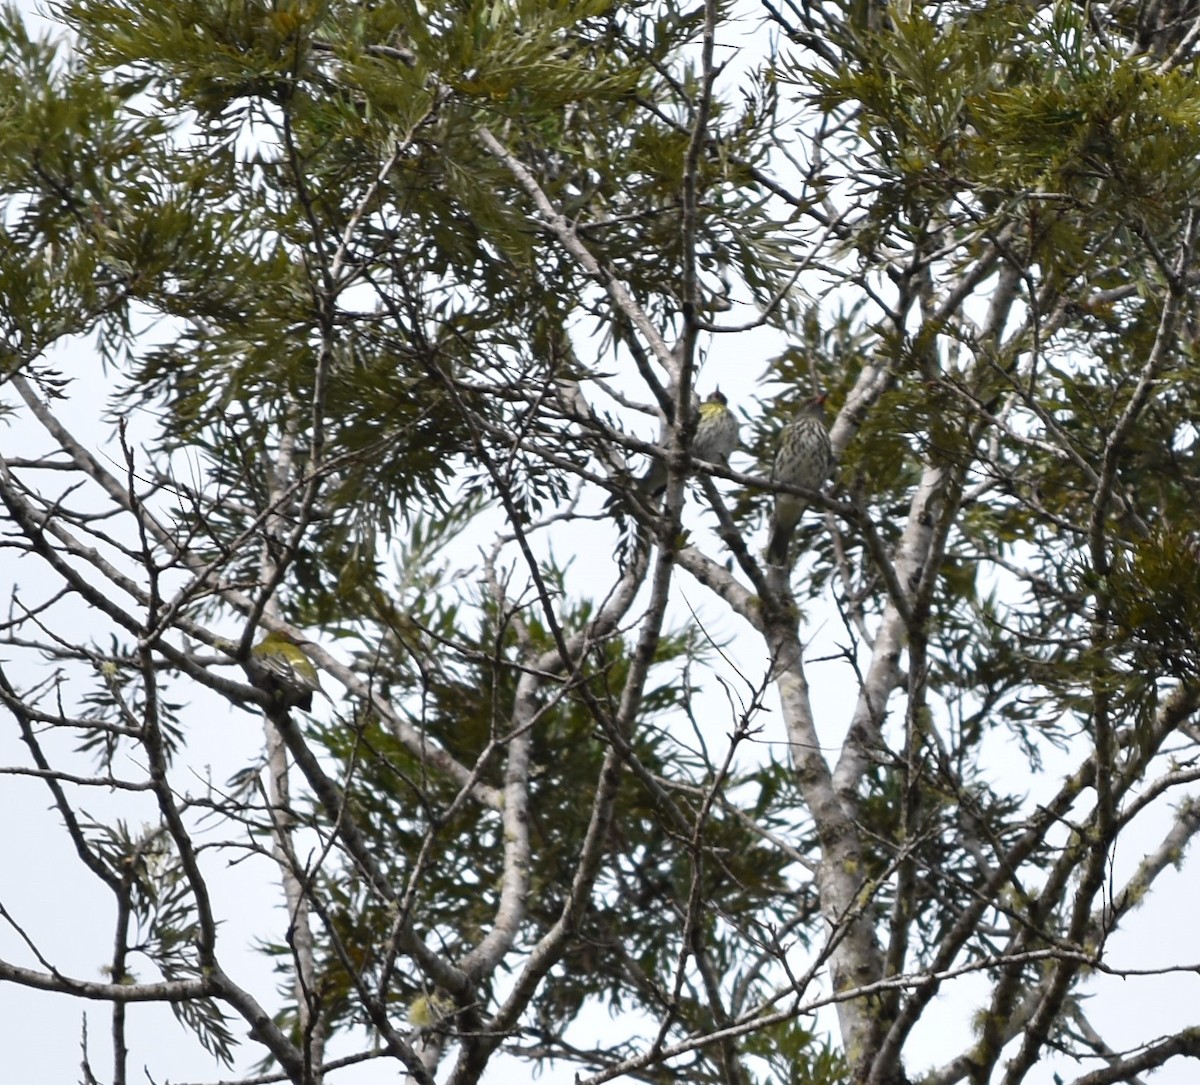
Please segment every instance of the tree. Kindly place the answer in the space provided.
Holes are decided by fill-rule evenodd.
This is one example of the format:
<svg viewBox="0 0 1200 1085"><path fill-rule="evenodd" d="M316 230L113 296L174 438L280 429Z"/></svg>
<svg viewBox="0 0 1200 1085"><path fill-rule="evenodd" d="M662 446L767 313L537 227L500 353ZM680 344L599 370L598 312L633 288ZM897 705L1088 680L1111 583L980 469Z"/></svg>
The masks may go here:
<svg viewBox="0 0 1200 1085"><path fill-rule="evenodd" d="M807 4L439 3L74 0L60 9L70 48L32 39L13 8L3 16L0 300L9 429L0 482L14 590L0 667L0 697L26 752L4 771L44 785L80 865L110 895L114 932L104 978L71 974L5 910L25 949L0 962L0 980L111 1004L112 1082L127 1081L126 1021L140 1002L163 1002L216 1058L294 1083L337 1081L365 1062L416 1082L481 1080L500 1055L573 1066L581 1081L937 1083L1046 1080L1048 1058L1080 1085L1122 1081L1200 1051L1196 1029L1151 1022L1133 1046L1094 1027L1085 1000L1112 974L1150 996L1178 967L1116 965L1110 945L1198 831L1200 669L1194 342L1200 99L1194 72L1200 17L1188 4ZM762 561L773 440L801 403L824 392L837 468L798 530L794 570ZM287 903L265 944L282 980L273 1006L254 996L222 923L241 903L220 890L219 868L247 859ZM329 699L304 716L239 671L263 629L292 634L322 672ZM219 782L198 777L188 749L213 698L264 724L262 760ZM697 398L720 384L743 413L743 455L728 467L691 458ZM965 975L977 978L977 1012L951 1060L932 1067L913 1031ZM768 393L750 398L745 359L768 327L780 336ZM69 420L102 387L115 452ZM1026 793L1049 753L1071 765L1035 802ZM668 467L661 498L634 484L649 455ZM577 1039L593 1006L622 1014L609 1034ZM1140 827L1157 812L1170 826L1148 849ZM87 337L102 366L63 351ZM1119 844L1145 856L1116 877ZM738 667L719 640L736 622Z"/></svg>

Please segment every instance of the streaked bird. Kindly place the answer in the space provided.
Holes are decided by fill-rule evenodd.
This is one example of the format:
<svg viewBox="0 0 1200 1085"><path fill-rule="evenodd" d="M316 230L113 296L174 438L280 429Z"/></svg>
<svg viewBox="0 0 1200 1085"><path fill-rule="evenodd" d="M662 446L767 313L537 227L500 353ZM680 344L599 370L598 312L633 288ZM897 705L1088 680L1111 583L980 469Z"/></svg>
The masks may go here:
<svg viewBox="0 0 1200 1085"><path fill-rule="evenodd" d="M825 396L821 395L807 402L781 433L771 473L772 482L819 491L830 470L831 449L823 411ZM789 546L795 530L809 502L801 496L777 492L774 496L774 508L766 557L772 565L787 566Z"/></svg>
<svg viewBox="0 0 1200 1085"><path fill-rule="evenodd" d="M738 445L739 425L736 417L729 408L726 396L718 390L714 390L699 407L699 415L691 449L691 458L710 463L726 464L729 456ZM637 483L639 490L644 494L655 497L661 494L667 485L668 472L665 460L655 456L646 474Z"/></svg>
<svg viewBox="0 0 1200 1085"><path fill-rule="evenodd" d="M280 631L271 631L251 649L245 665L252 684L267 693L280 708L298 707L306 711L311 710L313 694L322 691L318 673L313 663L292 635Z"/></svg>

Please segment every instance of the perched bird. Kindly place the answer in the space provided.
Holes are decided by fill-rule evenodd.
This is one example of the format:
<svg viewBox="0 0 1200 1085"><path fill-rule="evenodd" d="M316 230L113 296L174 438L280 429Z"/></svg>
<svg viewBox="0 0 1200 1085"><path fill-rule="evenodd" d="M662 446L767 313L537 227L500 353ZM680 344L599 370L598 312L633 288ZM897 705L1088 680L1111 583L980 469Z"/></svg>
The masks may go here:
<svg viewBox="0 0 1200 1085"><path fill-rule="evenodd" d="M830 443L823 412L824 394L806 403L791 422L782 430L771 474L771 481L812 490L819 490L829 473L831 454ZM775 493L767 560L773 565L784 566L788 565L788 552L793 533L808 504L806 499L793 494Z"/></svg>
<svg viewBox="0 0 1200 1085"><path fill-rule="evenodd" d="M691 449L691 458L711 463L725 464L738 443L739 422L728 406L727 398L718 390L714 390L699 407L699 415ZM655 457L648 471L637 483L639 490L644 494L655 497L661 494L667 485L668 472L665 460Z"/></svg>
<svg viewBox="0 0 1200 1085"><path fill-rule="evenodd" d="M251 649L245 666L252 684L265 692L282 708L298 707L306 711L311 710L314 692L322 692L318 672L310 659L292 635L278 631L271 631Z"/></svg>

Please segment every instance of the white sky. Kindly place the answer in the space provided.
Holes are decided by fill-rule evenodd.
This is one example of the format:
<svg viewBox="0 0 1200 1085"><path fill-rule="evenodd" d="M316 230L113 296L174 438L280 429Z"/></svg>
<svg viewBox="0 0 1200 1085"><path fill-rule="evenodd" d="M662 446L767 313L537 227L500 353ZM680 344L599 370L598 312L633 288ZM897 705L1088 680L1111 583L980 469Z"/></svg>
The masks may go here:
<svg viewBox="0 0 1200 1085"><path fill-rule="evenodd" d="M98 979L111 947L112 902L77 862L42 785L28 779L1 777L0 818L11 830L0 838L0 900L38 945L52 949L54 966L81 979ZM108 1011L103 1004L86 1005L65 997L0 985L0 1020L5 1021L7 1079L16 1082L65 1082L79 1079L81 1014L87 1014L93 1067L103 1079L108 1073ZM277 1005L270 960L247 948L255 938L278 938L281 897L259 860L230 868L214 853L208 853L207 868L223 916L222 943L226 968L267 1006ZM1112 942L1111 964L1145 966L1200 962L1200 938L1194 918L1200 886L1194 865L1161 876L1147 902ZM1097 994L1088 1007L1092 1021L1113 1045L1139 1042L1197 1022L1194 1007L1200 1004L1200 982L1195 974L1141 981L1099 978L1088 988ZM143 1064L155 1082L229 1078L192 1040L166 1008L149 1005L129 1009L130 1070L139 1081ZM188 763L220 784L258 758L261 747L260 722L214 699L196 704L187 714ZM907 1047L911 1076L959 1053L971 1037L969 1021L988 988L979 979L963 979L947 986ZM766 331L714 340L698 386L702 395L718 383L737 407L759 393L764 360L777 350L778 340ZM681 572L674 621L688 620L683 598L692 603L717 637L732 636L724 678L739 687L738 669L757 679L762 663L761 643L720 605L706 605L704 592ZM836 748L857 694L853 679L841 661L811 664L808 673L823 741ZM98 368L85 345L74 344L62 362L68 371L91 374L75 383L75 399L64 411L99 444L108 436L94 419L100 391ZM1166 830L1170 811L1154 807L1121 844L1114 858L1113 883L1117 887ZM1029 779L1023 758L996 740L994 780L1020 779L1033 799L1053 793L1071 760L1049 761L1044 776ZM825 614L814 611L812 658L830 654L840 640L841 627L831 606ZM335 1081L367 1085L396 1081L395 1064L382 1063L339 1074ZM725 703L715 684L704 704L713 750L728 726ZM579 525L556 538L556 546L574 545L582 563L597 544L594 525ZM147 805L98 795L87 811L100 819L117 807L136 823L136 809L147 808L146 820L157 820ZM30 455L37 437L23 425L0 429L0 450ZM27 763L12 726L0 728L0 766ZM1180 1085L1195 1080L1194 1068L1177 1059L1152 1079L1159 1085ZM35 968L9 928L0 924L0 956ZM29 561L6 570L30 597L36 597L38 575ZM485 1078L494 1085L522 1078L525 1068L496 1063ZM778 715L768 717L762 743L783 741ZM563 1085L573 1079L573 1068L543 1076L547 1085ZM606 1013L599 1012L580 1028L613 1029ZM470 560L472 543L461 539L449 557ZM596 564L607 571L610 543L601 539L604 560ZM1068 1080L1081 1071L1071 1066L1054 1066ZM330 1054L358 1048L358 1043L337 1045ZM250 1044L241 1053L257 1058L260 1051ZM732 466L751 469L745 456Z"/></svg>

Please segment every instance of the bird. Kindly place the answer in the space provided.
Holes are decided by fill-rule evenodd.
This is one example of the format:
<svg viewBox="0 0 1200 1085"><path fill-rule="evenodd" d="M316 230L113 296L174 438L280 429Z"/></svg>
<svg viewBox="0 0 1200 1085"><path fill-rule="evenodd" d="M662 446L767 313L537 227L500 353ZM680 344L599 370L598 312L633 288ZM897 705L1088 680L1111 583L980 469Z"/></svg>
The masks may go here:
<svg viewBox="0 0 1200 1085"><path fill-rule="evenodd" d="M808 401L781 433L771 473L772 482L814 490L819 490L829 473L831 458L830 439L825 425L823 405L826 396L820 395ZM775 566L786 566L791 538L809 502L798 495L777 492L774 496L774 506L766 561Z"/></svg>
<svg viewBox="0 0 1200 1085"><path fill-rule="evenodd" d="M690 452L693 459L711 463L726 464L729 456L737 446L739 435L739 422L728 406L727 397L718 389L709 394L703 403L699 405L697 424ZM651 497L658 497L667 486L668 472L665 460L655 455L647 472L636 482L640 492Z"/></svg>
<svg viewBox="0 0 1200 1085"><path fill-rule="evenodd" d="M253 685L267 693L279 708L298 707L306 711L311 710L314 692L322 692L319 676L315 666L293 635L281 631L270 631L251 649L245 667Z"/></svg>

